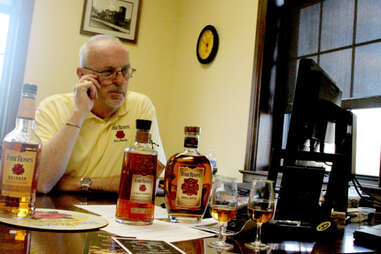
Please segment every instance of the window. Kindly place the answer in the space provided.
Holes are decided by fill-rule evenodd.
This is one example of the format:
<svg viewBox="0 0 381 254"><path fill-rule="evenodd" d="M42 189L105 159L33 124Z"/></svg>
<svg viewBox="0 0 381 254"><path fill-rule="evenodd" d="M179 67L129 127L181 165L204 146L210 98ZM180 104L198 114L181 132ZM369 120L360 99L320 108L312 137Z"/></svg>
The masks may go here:
<svg viewBox="0 0 381 254"><path fill-rule="evenodd" d="M31 24L34 4L34 0L0 0L0 140L2 140L6 133L13 129L15 121L22 85L24 78L24 72L26 60L29 38Z"/></svg>
<svg viewBox="0 0 381 254"><path fill-rule="evenodd" d="M0 8L0 82L1 80L3 67L5 52L6 48L6 44L8 35L9 21L9 14L7 13L2 13Z"/></svg>
<svg viewBox="0 0 381 254"><path fill-rule="evenodd" d="M361 109L353 110L354 114L356 114L358 122L357 123L357 129L356 164L356 174L364 175L377 176L379 175L380 162L381 144L381 108L372 108L368 109Z"/></svg>
<svg viewBox="0 0 381 254"><path fill-rule="evenodd" d="M259 127L255 126L257 135L256 146L262 146L257 148L257 160L252 161L250 166L246 163L246 168L267 170L265 164L271 164L270 160L262 160L259 155L264 153L269 154L273 151L281 148L284 137L284 115L291 111L297 74L299 60L304 57L314 59L329 75L343 92L343 107L352 110L357 116L358 121L356 173L374 176L379 176L380 162L381 139L378 134L380 125L374 119L381 118L381 73L381 5L379 0L272 0L267 0L266 32L263 47L263 65L260 82L261 93L258 113ZM272 130L271 138L261 137L258 133ZM269 144L268 152L263 151L263 144ZM261 119L271 119L269 125ZM271 160L275 156L270 155Z"/></svg>
<svg viewBox="0 0 381 254"><path fill-rule="evenodd" d="M352 0L327 0L304 7L293 9L295 26L299 32L295 32L292 45L297 45L297 49L291 49L291 52L297 52L296 56L290 53L292 60L297 61L303 57L314 58L319 64L332 78L343 92L343 98L349 102L354 98L358 99L381 95L381 88L379 84L381 80L380 68L381 64L381 6L378 0L368 0L364 1ZM381 119L380 109L366 109L352 110L358 119L356 154L356 173L360 174L378 176L380 165L380 152L381 142L379 131L376 126L380 127L376 119ZM292 98L292 90L289 97Z"/></svg>

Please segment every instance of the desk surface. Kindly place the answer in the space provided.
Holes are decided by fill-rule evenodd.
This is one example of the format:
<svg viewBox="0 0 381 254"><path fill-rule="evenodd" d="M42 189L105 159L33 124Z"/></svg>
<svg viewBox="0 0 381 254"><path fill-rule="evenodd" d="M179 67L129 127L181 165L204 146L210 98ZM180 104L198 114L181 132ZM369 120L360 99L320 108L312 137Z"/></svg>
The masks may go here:
<svg viewBox="0 0 381 254"><path fill-rule="evenodd" d="M28 233L24 244L29 246L29 253L33 254L38 253L52 253L56 254L65 253L77 254L94 253L123 253L113 241L111 241L110 236L106 231L99 230L88 232L71 232L65 233L27 230L29 231L22 231ZM350 224L345 227L343 231L336 240L327 243L292 241L282 241L275 243L269 243L272 249L271 253L381 253L381 246L378 250L355 245L353 241L353 232L360 226L355 224ZM38 195L36 205L36 207L62 209L78 211L85 211L73 206L81 203L81 196L74 194L51 194L49 195ZM208 242L212 241L216 238L209 238L173 243L177 246L182 249L187 253L218 253L217 251L207 246ZM19 228L6 225L0 223L0 253L25 253L24 251L16 252L18 248L23 249L21 245L12 245L8 244L7 239L13 237ZM107 193L96 193L88 197L88 204L116 204L116 195ZM228 242L233 243L235 247L230 251L223 253L255 253L244 247L245 242L251 241L247 237L243 237L239 235L232 238L228 238Z"/></svg>

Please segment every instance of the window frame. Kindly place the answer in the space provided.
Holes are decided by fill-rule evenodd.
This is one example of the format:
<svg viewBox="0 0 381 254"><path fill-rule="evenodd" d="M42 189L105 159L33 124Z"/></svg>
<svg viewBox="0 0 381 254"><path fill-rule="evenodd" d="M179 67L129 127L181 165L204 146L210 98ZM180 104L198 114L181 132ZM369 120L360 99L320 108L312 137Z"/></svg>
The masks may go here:
<svg viewBox="0 0 381 254"><path fill-rule="evenodd" d="M267 7L270 0L267 0L258 2L257 22L255 48L254 51L254 66L252 82L252 86L250 110L245 162L244 170L239 172L244 173L244 181L245 179L245 173L251 173L258 172L256 168L256 159L258 148L258 139L260 111L261 87L263 67L264 55L265 34L267 25L266 23ZM368 108L381 107L381 95L361 98L347 98L342 100L342 107L346 109L353 109ZM355 4L354 9L354 24L352 44L347 46L328 50L319 50L316 54L303 55L303 57L320 56L320 54L328 53L346 49L352 49L352 58L354 57L356 47L381 42L381 38L359 43L355 43L357 10L357 0L354 0ZM294 1L295 5L304 6L320 2L320 7L322 11L323 1L317 0L313 0L306 4L306 1ZM354 59L352 59L351 67L351 73L350 96L353 96L354 68ZM378 177L364 176L368 179L372 179L373 182L377 181ZM321 28L321 24L319 24L319 46L322 26ZM320 21L322 16L320 12Z"/></svg>

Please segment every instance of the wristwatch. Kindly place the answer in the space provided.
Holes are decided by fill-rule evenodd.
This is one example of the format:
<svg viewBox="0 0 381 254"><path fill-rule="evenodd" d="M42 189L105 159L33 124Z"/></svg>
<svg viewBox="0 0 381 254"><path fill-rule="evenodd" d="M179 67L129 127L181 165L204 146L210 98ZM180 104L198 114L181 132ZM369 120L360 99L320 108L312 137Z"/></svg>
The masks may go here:
<svg viewBox="0 0 381 254"><path fill-rule="evenodd" d="M92 183L92 182L91 178L87 177L83 177L80 179L81 191L88 191Z"/></svg>

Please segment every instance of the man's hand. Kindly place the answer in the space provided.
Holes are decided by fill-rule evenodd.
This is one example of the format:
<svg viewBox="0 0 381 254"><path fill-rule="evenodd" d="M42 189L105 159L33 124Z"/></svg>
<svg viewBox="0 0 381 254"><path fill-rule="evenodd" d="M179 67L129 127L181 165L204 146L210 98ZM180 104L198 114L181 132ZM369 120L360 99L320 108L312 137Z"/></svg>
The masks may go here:
<svg viewBox="0 0 381 254"><path fill-rule="evenodd" d="M79 114L80 118L79 120L81 125L82 122L90 112L92 110L94 103L94 99L97 98L98 91L101 87L96 75L92 74L86 74L80 77L79 83L74 86L75 103L76 105L75 111Z"/></svg>

